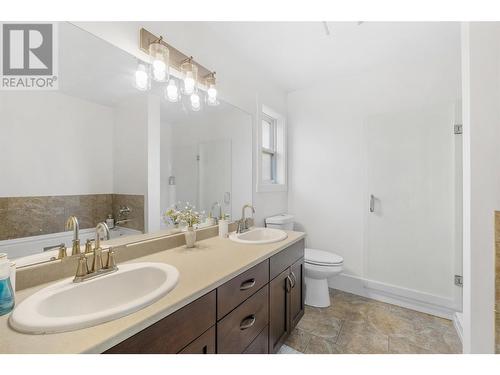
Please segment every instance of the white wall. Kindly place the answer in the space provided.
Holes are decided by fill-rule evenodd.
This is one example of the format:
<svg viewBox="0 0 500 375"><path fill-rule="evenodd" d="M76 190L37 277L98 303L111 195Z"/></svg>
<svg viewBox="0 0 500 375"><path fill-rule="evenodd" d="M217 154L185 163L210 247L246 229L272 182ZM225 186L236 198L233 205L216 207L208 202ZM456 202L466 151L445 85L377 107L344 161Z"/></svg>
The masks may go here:
<svg viewBox="0 0 500 375"><path fill-rule="evenodd" d="M2 92L0 96L0 195L4 197L111 193L113 189L113 108L56 92Z"/></svg>
<svg viewBox="0 0 500 375"><path fill-rule="evenodd" d="M147 193L145 199L145 213L146 217L145 224L147 232L154 232L160 230L161 216L160 212L161 196L161 137L160 114L160 97L153 95L148 95L147 102Z"/></svg>
<svg viewBox="0 0 500 375"><path fill-rule="evenodd" d="M253 133L256 134L256 127L260 122L260 112L262 104L266 105L280 113L286 114L286 96L283 89L266 81L255 67L246 61L237 59L229 48L212 35L203 22L77 22L73 24L102 38L139 58L146 58L138 46L138 37L140 28L144 27L152 32L166 36L166 40L180 50L195 57L195 59L208 68L217 71L218 87L221 98L253 115ZM257 223L262 225L264 217L287 211L287 192L263 193L255 193L255 180L253 180L253 202L255 206ZM254 160L256 156L256 147L254 143ZM255 179L255 170L253 175Z"/></svg>
<svg viewBox="0 0 500 375"><path fill-rule="evenodd" d="M296 215L297 226L308 233L307 246L333 251L344 257L345 274L352 276L352 281L360 282L370 276L376 277L376 284L394 293L402 293L416 299L428 300L434 304L444 304L447 309L456 305L453 283L454 252L453 245L453 228L454 220L452 208L454 196L453 161L453 107L459 95L459 49L457 44L456 64L442 68L452 71L444 74L436 73L429 75L423 67L421 71L405 71L382 66L377 66L356 75L335 77L309 88L293 92L288 95L289 147L289 211ZM377 116L404 122L405 117L413 120L419 112L436 114L435 126L441 126L442 142L446 155L439 156L443 162L441 169L450 163L444 174L450 177L448 183L432 187L443 200L434 202L449 214L443 216L444 233L434 233L443 244L438 253L433 255L434 247L423 247L424 251L420 257L414 257L414 267L426 271L419 277L398 278L396 274L402 265L407 268L407 264L397 264L396 257L386 260L395 272L383 275L368 274L366 224L368 207L366 146L368 141L365 130L370 118ZM333 280L332 285L342 287ZM361 284L361 291L367 284Z"/></svg>
<svg viewBox="0 0 500 375"><path fill-rule="evenodd" d="M462 53L463 111L464 130L463 139L463 162L464 168L463 181L464 203L463 208L464 226L463 249L464 285L463 306L463 341L465 353L494 353L494 274L495 270L494 221L494 210L500 210L500 156L499 151L500 125L500 22L479 22L462 24Z"/></svg>
<svg viewBox="0 0 500 375"><path fill-rule="evenodd" d="M113 138L115 143L114 152L114 192L117 194L138 194L143 195L147 193L147 132L148 116L147 95L142 95L124 100L115 107L115 118Z"/></svg>

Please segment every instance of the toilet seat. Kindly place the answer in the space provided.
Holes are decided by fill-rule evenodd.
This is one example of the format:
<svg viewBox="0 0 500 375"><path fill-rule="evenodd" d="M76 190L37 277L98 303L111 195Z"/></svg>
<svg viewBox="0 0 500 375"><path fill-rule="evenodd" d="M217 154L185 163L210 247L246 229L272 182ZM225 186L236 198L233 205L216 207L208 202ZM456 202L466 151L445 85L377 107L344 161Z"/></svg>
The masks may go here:
<svg viewBox="0 0 500 375"><path fill-rule="evenodd" d="M337 266L343 264L343 258L336 254L322 250L305 248L305 254L304 259L306 264L321 266Z"/></svg>

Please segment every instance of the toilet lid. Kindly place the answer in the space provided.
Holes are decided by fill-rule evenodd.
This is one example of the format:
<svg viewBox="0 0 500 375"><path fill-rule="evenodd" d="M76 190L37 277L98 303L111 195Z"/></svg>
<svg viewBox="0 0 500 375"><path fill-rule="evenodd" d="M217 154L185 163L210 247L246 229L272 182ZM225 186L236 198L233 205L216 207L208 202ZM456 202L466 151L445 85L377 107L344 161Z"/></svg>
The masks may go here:
<svg viewBox="0 0 500 375"><path fill-rule="evenodd" d="M310 264L323 265L337 265L343 263L343 258L336 254L322 250L305 248L305 262Z"/></svg>

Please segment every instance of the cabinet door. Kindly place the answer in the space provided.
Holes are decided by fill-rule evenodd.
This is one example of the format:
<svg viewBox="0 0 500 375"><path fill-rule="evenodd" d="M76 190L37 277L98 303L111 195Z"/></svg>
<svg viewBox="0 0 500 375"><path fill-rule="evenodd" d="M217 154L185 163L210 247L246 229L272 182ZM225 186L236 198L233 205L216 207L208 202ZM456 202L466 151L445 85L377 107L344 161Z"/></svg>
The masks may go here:
<svg viewBox="0 0 500 375"><path fill-rule="evenodd" d="M304 286L304 259L302 258L293 264L290 269L290 277L292 282L290 292L290 329L293 330L304 314L305 291Z"/></svg>
<svg viewBox="0 0 500 375"><path fill-rule="evenodd" d="M270 314L269 329L269 350L271 354L277 352L288 335L290 331L290 316L289 312L290 306L289 291L291 287L290 282L290 272L288 268L270 282L269 293L269 310Z"/></svg>

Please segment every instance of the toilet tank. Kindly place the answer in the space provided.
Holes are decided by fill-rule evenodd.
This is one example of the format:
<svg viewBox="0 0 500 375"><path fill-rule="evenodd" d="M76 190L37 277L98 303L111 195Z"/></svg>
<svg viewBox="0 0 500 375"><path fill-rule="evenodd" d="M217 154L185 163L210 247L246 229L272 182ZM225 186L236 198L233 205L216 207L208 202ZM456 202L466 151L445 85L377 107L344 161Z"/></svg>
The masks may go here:
<svg viewBox="0 0 500 375"><path fill-rule="evenodd" d="M265 219L265 223L267 228L273 228L285 230L294 230L294 217L293 215L285 214L281 214L279 215L273 216Z"/></svg>

